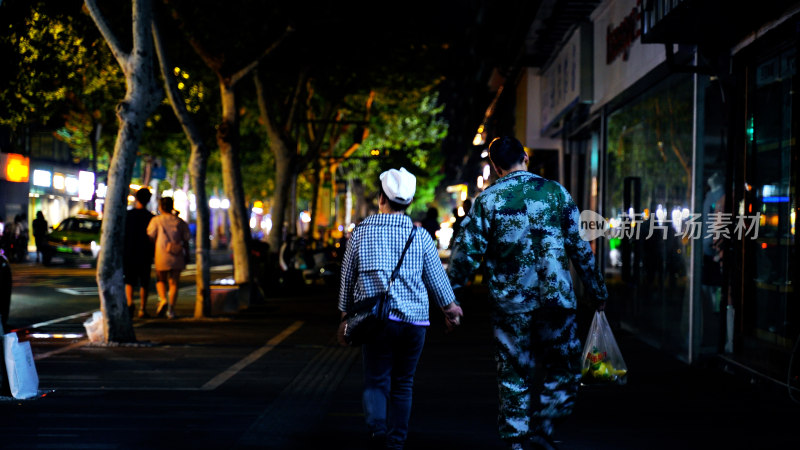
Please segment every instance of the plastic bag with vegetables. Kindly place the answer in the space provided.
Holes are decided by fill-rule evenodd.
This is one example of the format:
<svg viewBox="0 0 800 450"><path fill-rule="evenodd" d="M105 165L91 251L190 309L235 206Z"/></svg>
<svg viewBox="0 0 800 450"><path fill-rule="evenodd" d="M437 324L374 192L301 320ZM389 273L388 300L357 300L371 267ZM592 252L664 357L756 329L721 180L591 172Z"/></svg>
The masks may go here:
<svg viewBox="0 0 800 450"><path fill-rule="evenodd" d="M625 384L627 380L627 368L607 320L603 311L596 311L586 341L582 357L581 380L583 384L598 383L606 383Z"/></svg>

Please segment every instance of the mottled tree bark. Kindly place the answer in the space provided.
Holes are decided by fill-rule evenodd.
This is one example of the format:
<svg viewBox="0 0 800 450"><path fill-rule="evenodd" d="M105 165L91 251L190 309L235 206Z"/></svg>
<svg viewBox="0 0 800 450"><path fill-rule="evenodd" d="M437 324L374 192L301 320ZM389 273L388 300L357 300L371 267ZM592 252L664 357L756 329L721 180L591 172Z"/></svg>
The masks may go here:
<svg viewBox="0 0 800 450"><path fill-rule="evenodd" d="M221 78L220 83L220 91L222 106L222 122L218 128L217 141L220 153L224 191L230 202L228 213L230 223L231 245L233 251L234 271L235 282L240 285L251 282L251 269L248 249L250 240L249 225L249 215L245 205L244 196L241 180L241 171L237 148L238 140L238 126L236 100L233 84Z"/></svg>
<svg viewBox="0 0 800 450"><path fill-rule="evenodd" d="M124 225L129 187L138 147L146 119L156 108L162 96L154 75L154 57L152 37L150 30L152 11L152 0L133 0L132 14L133 30L133 47L130 53L125 53L94 0L84 0L87 8L125 74L127 90L124 98L117 107L119 129L108 173L108 186L104 208L100 250L96 274L104 323L104 334L106 342L134 342L136 338L126 304L122 267L122 252L124 240Z"/></svg>
<svg viewBox="0 0 800 450"><path fill-rule="evenodd" d="M206 191L207 165L210 151L204 140L199 128L186 108L175 78L172 73L170 61L165 51L157 23L155 20L152 26L155 45L168 96L174 112L184 131L191 145L191 153L189 165L189 171L192 189L195 194L197 215L195 244L196 281L195 318L199 318L209 315L211 310L210 297L210 235L209 228L210 214L208 198Z"/></svg>

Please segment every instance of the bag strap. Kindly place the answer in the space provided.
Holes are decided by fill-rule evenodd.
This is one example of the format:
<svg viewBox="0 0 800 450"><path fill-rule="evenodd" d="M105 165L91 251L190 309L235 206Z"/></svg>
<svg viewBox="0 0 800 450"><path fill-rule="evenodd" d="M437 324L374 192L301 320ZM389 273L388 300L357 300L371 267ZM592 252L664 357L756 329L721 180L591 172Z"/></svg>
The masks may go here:
<svg viewBox="0 0 800 450"><path fill-rule="evenodd" d="M412 229L406 242L404 248L402 252L399 260L396 266L391 275L388 288L387 287L387 292L398 275L399 274L399 270L401 266L406 253L408 250L412 241L417 230L417 227L412 225Z"/></svg>
<svg viewBox="0 0 800 450"><path fill-rule="evenodd" d="M387 287L386 294L390 291L392 283L395 280L399 273L400 268L406 253L409 248L418 227L412 225L412 230L406 242L398 262L390 277L389 283ZM350 305L349 306L346 312L345 319L352 314L357 314L362 312L371 310L375 306L375 301L369 301L363 300Z"/></svg>

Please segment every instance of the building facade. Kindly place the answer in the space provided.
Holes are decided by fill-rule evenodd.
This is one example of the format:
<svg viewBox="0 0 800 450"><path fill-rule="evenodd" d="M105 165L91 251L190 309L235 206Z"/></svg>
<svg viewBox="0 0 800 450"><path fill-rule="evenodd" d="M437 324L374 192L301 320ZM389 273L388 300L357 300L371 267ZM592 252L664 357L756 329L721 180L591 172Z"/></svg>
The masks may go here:
<svg viewBox="0 0 800 450"><path fill-rule="evenodd" d="M785 383L790 357L800 336L800 308L795 290L795 226L798 159L797 143L796 56L800 26L800 3L776 1L752 11L734 11L723 2L692 0L674 1L608 0L597 3L584 18L560 17L561 22L573 21L543 64L523 68L515 80L515 133L536 158L537 152L558 152L558 179L569 189L580 208L599 212L612 227L613 233L592 242L610 289L609 318L643 340L689 363L708 358L717 358Z"/></svg>

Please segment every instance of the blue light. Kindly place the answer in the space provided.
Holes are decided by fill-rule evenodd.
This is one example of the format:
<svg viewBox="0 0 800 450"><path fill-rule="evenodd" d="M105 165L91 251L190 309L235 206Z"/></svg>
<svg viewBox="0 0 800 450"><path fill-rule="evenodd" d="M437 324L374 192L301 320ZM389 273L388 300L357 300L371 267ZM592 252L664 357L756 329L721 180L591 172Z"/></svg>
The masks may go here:
<svg viewBox="0 0 800 450"><path fill-rule="evenodd" d="M765 203L786 203L790 200L788 196L770 196L768 197L763 197L762 202Z"/></svg>

